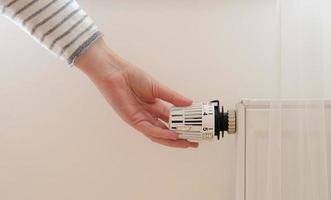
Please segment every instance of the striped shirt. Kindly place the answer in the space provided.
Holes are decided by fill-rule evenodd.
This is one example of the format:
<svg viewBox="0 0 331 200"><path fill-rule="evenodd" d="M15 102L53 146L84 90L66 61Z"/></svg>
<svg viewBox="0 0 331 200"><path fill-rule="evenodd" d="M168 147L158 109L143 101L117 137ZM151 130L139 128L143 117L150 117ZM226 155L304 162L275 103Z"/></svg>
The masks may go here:
<svg viewBox="0 0 331 200"><path fill-rule="evenodd" d="M92 20L80 7L75 0L0 0L0 12L12 20L19 25L45 47L58 56L66 60L70 65L74 64L76 58L78 57L95 41L102 36L97 27Z"/></svg>

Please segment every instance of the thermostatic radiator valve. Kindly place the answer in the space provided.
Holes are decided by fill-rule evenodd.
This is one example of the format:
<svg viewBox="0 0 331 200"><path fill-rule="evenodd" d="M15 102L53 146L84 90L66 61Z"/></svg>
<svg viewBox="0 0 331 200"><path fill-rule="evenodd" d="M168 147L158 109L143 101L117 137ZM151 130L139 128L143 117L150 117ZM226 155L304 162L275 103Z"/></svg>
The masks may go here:
<svg viewBox="0 0 331 200"><path fill-rule="evenodd" d="M174 131L178 133L180 139L184 139L196 141L211 140L216 136L219 140L221 135L224 137L224 133L225 131L231 134L236 133L236 112L233 110L229 110L225 113L222 105L221 107L218 100L202 103L195 103L188 107L173 107L170 111L169 128Z"/></svg>

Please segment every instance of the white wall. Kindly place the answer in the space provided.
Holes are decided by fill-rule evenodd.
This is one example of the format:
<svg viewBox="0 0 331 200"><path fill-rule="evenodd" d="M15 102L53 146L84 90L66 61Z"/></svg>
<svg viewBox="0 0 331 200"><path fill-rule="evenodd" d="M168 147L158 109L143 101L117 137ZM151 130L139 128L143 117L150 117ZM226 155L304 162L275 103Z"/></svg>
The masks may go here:
<svg viewBox="0 0 331 200"><path fill-rule="evenodd" d="M235 136L227 136L219 142L205 143L197 150L180 150L167 148L153 144L121 121L86 77L74 68L69 68L56 59L5 18L0 18L0 200L83 199L158 199L163 200L234 199L235 151ZM162 82L197 101L221 99L226 106L232 107L243 97L263 98L273 96L277 81L276 77L277 53L276 9L274 1L256 0L200 0L162 1L134 0L92 1L80 0L83 6L99 25L111 47L121 55L150 73Z"/></svg>

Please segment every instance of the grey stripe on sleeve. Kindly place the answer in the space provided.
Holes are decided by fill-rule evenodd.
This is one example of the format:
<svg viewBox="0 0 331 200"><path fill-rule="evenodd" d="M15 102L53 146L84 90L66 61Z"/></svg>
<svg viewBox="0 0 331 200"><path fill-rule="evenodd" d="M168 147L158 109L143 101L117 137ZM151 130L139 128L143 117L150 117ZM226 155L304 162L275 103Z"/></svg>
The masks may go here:
<svg viewBox="0 0 331 200"><path fill-rule="evenodd" d="M68 64L70 65L74 64L75 60L81 55L96 41L101 37L102 37L102 33L99 31L97 31L90 37L81 45L77 48L67 60Z"/></svg>
<svg viewBox="0 0 331 200"><path fill-rule="evenodd" d="M27 9L34 4L40 0L33 0L27 4L16 12L13 17L14 18L19 14L21 13Z"/></svg>
<svg viewBox="0 0 331 200"><path fill-rule="evenodd" d="M84 21L88 16L89 15L84 15L81 19L72 26L66 31L58 37L53 41L49 48L52 50L56 43L71 32L74 29Z"/></svg>
<svg viewBox="0 0 331 200"><path fill-rule="evenodd" d="M32 28L31 34L34 34L37 29L41 26L46 23L58 14L69 6L74 0L69 0L67 3L54 12L48 17L43 20L37 24Z"/></svg>
<svg viewBox="0 0 331 200"><path fill-rule="evenodd" d="M81 32L71 41L63 47L59 55L62 56L65 51L73 44L81 37L87 32L92 29L92 28L94 25L94 23L91 24L91 25Z"/></svg>
<svg viewBox="0 0 331 200"><path fill-rule="evenodd" d="M24 18L22 25L23 23L23 26L30 20L32 19L41 13L46 9L52 5L57 1L59 0L54 0L50 2L49 3L37 11L35 12L31 15L25 19Z"/></svg>
<svg viewBox="0 0 331 200"><path fill-rule="evenodd" d="M42 43L46 37L53 32L68 20L81 10L82 9L78 8L77 9L73 11L67 16L57 24L45 33L43 35L41 39Z"/></svg>
<svg viewBox="0 0 331 200"><path fill-rule="evenodd" d="M19 0L13 0L11 1L5 5L2 9L1 13L3 14L4 13L6 9L10 7L18 1Z"/></svg>

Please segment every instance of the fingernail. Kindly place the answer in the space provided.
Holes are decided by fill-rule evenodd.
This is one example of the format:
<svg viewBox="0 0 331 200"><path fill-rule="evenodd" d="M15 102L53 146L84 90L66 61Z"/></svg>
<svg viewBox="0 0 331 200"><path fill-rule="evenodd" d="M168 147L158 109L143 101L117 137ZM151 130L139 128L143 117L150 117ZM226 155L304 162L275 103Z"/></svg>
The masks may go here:
<svg viewBox="0 0 331 200"><path fill-rule="evenodd" d="M192 148L198 148L199 146L199 144L197 143L191 143L190 146Z"/></svg>
<svg viewBox="0 0 331 200"><path fill-rule="evenodd" d="M194 101L188 98L186 98L186 102L188 105L192 105L193 102Z"/></svg>

